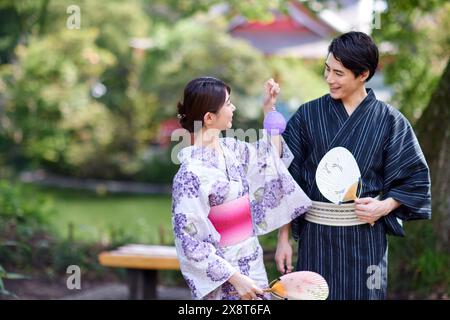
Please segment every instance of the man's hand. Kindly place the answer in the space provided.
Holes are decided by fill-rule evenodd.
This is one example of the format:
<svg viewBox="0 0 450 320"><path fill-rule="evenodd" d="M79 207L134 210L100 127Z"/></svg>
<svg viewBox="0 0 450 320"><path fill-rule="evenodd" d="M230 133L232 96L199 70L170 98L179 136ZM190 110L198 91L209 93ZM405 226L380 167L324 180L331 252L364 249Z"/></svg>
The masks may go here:
<svg viewBox="0 0 450 320"><path fill-rule="evenodd" d="M400 205L400 203L392 198L390 198L383 200L378 200L370 197L355 199L355 213L360 221L366 222L372 225L379 219L384 216L388 214Z"/></svg>
<svg viewBox="0 0 450 320"><path fill-rule="evenodd" d="M277 247L276 251L275 258L277 269L281 274L289 273L293 271L292 260L292 254L293 250L289 242L289 238L290 224L286 224L279 229Z"/></svg>

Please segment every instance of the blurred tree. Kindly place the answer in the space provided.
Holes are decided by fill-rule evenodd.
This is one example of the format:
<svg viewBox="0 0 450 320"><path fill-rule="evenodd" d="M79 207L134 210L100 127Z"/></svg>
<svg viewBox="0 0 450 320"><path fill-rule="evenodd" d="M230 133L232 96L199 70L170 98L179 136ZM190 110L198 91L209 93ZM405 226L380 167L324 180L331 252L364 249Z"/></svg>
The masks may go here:
<svg viewBox="0 0 450 320"><path fill-rule="evenodd" d="M114 56L94 45L97 33L94 29L83 32L73 32L63 29L61 32L38 38L31 37L28 46L18 45L16 52L17 63L3 66L0 70L0 84L4 89L4 109L0 117L2 125L2 138L11 142L5 152L9 160L16 163L26 159L40 165L48 165L57 170L62 170L65 166L74 167L84 164L98 149L106 146L113 138L112 122L104 105L97 102L90 94L90 87L106 67L115 63Z"/></svg>
<svg viewBox="0 0 450 320"><path fill-rule="evenodd" d="M27 1L21 0L17 1L11 0L2 0L0 3L0 21L2 22L0 25L0 64L12 62L14 49L18 43L26 43L28 36L33 33L38 34L43 34L45 30L48 7L49 0L33 1Z"/></svg>
<svg viewBox="0 0 450 320"><path fill-rule="evenodd" d="M381 29L374 31L374 36L379 43L385 41L394 46L392 61L385 66L386 81L394 87L394 102L415 126L420 143L430 168L432 187L432 226L424 224L408 224L407 231L409 237L408 244L392 239L393 253L392 267L396 270L393 274L398 280L393 286L406 292L423 294L429 299L431 291L436 295L449 293L450 274L447 269L450 258L448 253L450 222L449 174L450 118L448 103L449 99L450 70L449 63L450 41L448 30L450 26L450 3L441 0L425 1L412 0L408 1L389 0L387 10L381 17Z"/></svg>
<svg viewBox="0 0 450 320"><path fill-rule="evenodd" d="M438 240L437 244L439 249L447 252L450 245L450 169L450 109L449 105L450 97L450 63L447 61L447 65L431 98L427 107L418 121L416 127L420 141L431 171L433 208L433 224Z"/></svg>
<svg viewBox="0 0 450 320"><path fill-rule="evenodd" d="M81 30L70 30L66 29L67 9L72 1L3 1L0 7L0 16L13 17L0 30L0 52L12 64L4 65L0 82L3 89L0 98L0 117L2 125L0 132L0 153L7 157L7 161L21 168L31 160L37 165L44 165L55 170L67 173L108 177L127 176L136 172L134 156L150 140L149 119L153 117L152 107L155 103L155 98L140 90L137 75L140 62L131 46L133 40L148 36L150 19L145 13L139 0L125 2L119 1L110 1L106 4L92 1L77 1L81 14ZM10 28L16 31L14 38L4 36ZM19 43L14 53L9 50Z"/></svg>
<svg viewBox="0 0 450 320"><path fill-rule="evenodd" d="M378 43L388 43L393 46L393 53L392 62L385 64L385 77L387 84L391 85L394 91L392 103L397 106L413 124L418 119L426 106L444 68L450 52L450 35L448 31L450 27L450 2L443 0L424 1L414 0L387 0L388 9L381 15L381 28L373 30L373 36Z"/></svg>
<svg viewBox="0 0 450 320"><path fill-rule="evenodd" d="M230 36L222 29L213 23L203 21L199 19L185 19L170 27L160 27L154 35L155 49L147 53L145 64L141 74L143 87L158 97L159 113L157 120L176 114L176 103L181 97L183 89L187 82L196 77L208 75L220 78L232 86L232 93L235 103L255 115L261 109L258 97L261 95L264 81L270 76L269 67L263 58L262 54L246 43L235 39Z"/></svg>
<svg viewBox="0 0 450 320"><path fill-rule="evenodd" d="M211 15L211 10L218 12L228 20L235 18L238 14L250 19L267 20L272 18L271 9L285 10L285 5L290 0L276 0L278 1L269 0L247 1L233 0L226 1L220 0L145 0L148 11L157 21L171 24L176 22L181 19L191 17L200 13L204 13L209 12Z"/></svg>

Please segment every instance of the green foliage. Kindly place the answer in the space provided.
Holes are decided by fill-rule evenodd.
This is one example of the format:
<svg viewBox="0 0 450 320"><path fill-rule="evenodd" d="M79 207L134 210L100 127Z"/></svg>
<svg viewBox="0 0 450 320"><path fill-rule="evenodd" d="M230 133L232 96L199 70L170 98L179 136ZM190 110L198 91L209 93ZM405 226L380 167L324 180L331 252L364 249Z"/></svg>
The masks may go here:
<svg viewBox="0 0 450 320"><path fill-rule="evenodd" d="M2 180L0 183L0 244L0 264L6 267L13 266L16 268L27 268L33 263L37 265L46 260L41 254L47 250L51 243L52 238L47 235L52 229L49 224L49 220L53 212L50 204L42 197L25 192L20 186L10 184L9 182Z"/></svg>
<svg viewBox="0 0 450 320"><path fill-rule="evenodd" d="M426 223L408 222L405 226L406 238L401 238L391 237L389 240L389 292L401 294L410 294L402 298L416 299L433 298L431 299L441 298L445 295L450 295L450 272L448 268L450 261L450 256L447 251L439 249L436 245L436 235L433 231L431 223Z"/></svg>
<svg viewBox="0 0 450 320"><path fill-rule="evenodd" d="M297 109L300 104L317 98L327 93L328 89L326 84L322 77L323 75L324 61L317 62L312 68L310 65L306 65L303 61L297 58L278 58L274 57L269 60L269 62L273 75L280 84L282 90L281 95L281 99L288 99L286 100L296 99L295 110Z"/></svg>
<svg viewBox="0 0 450 320"><path fill-rule="evenodd" d="M0 297L5 296L9 296L16 297L16 295L15 295L6 289L4 284L3 279L23 279L23 276L21 275L5 272L7 271L0 265Z"/></svg>
<svg viewBox="0 0 450 320"><path fill-rule="evenodd" d="M171 159L171 154L172 148L168 147L167 149L163 149L158 152L156 151L152 152L146 157L142 156L140 160L139 167L140 168L135 177L137 181L152 181L153 183L157 183L165 185L171 184L174 176L178 170L179 166L174 164Z"/></svg>
<svg viewBox="0 0 450 320"><path fill-rule="evenodd" d="M0 86L5 107L0 114L1 127L0 134L0 163L13 164L18 170L32 166L45 167L57 172L75 175L109 178L129 177L138 170L129 164L138 150L144 148L152 133L149 128L152 115L151 106L154 98L137 89L135 68L137 63L130 45L131 38L147 36L149 20L142 9L140 1L113 1L106 4L89 1L80 1L76 4L81 8L81 30L66 30L67 8L73 2L67 1L51 1L43 6L41 11L31 12L37 8L17 2L6 2L0 12L9 11L16 12L16 24L21 25L20 36L25 40L16 47L13 63L5 65L0 69ZM36 31L37 24L22 24L23 20L34 19L46 21L46 32ZM106 94L98 99L90 92L101 84L106 84ZM128 21L124 25L117 21Z"/></svg>
<svg viewBox="0 0 450 320"><path fill-rule="evenodd" d="M0 8L0 14L10 13L8 23L17 30L15 38L1 37L4 29L0 28L0 38L6 41L5 48L10 48L16 37L22 39L8 55L11 63L0 66L0 85L2 108L0 115L0 165L8 165L19 171L30 168L45 168L53 172L72 176L113 179L135 179L156 182L170 182L169 177L177 168L155 152L144 161L141 155L148 154L149 144L156 140L160 122L176 114L175 106L186 83L193 78L203 75L212 75L223 79L233 87L233 101L238 107L235 126L245 129L260 126L262 86L265 80L276 73L286 80L283 84L283 98L288 99L300 93L301 99L289 102L297 105L320 91L318 83L298 61L270 63L251 46L228 35L226 29L230 16L213 18L195 13L208 11L218 1L126 1L111 1L107 4L89 1L77 1L81 11L81 30L66 29L67 8L73 2L62 0L37 3L6 1ZM266 8L272 8L271 2L243 3L231 1L229 15L241 13L250 18L266 18L272 16ZM145 51L131 46L132 39L150 36L152 47ZM164 19L163 6L178 17L189 17L172 23ZM107 92L99 96L93 95L93 90L103 86Z"/></svg>
<svg viewBox="0 0 450 320"><path fill-rule="evenodd" d="M65 274L68 265L78 265L90 277L100 277L106 270L99 265L97 256L100 252L126 243L137 242L131 230L123 228L110 229L110 236L111 242L105 244L100 241L94 242L88 242L73 237L61 238L56 236L56 227L53 222L55 213L51 204L43 197L42 193L35 190L1 180L0 185L0 296L3 295L18 298L6 289L3 282L4 279L28 279L32 276L40 278L47 277L51 279L60 274ZM13 273L5 271L14 270L22 274Z"/></svg>
<svg viewBox="0 0 450 320"><path fill-rule="evenodd" d="M102 273L104 269L98 262L98 254L107 248L99 243L91 243L80 241L63 240L54 244L52 251L52 259L49 264L52 273L59 274L65 273L68 266L73 265L77 265L82 270L91 274L98 274Z"/></svg>
<svg viewBox="0 0 450 320"><path fill-rule="evenodd" d="M89 96L90 86L108 66L114 63L114 56L94 46L96 35L95 29L80 33L65 30L43 38L31 40L28 46L18 46L17 51L18 65L8 65L2 68L0 84L5 87L5 111L2 117L7 125L3 129L3 135L13 143L16 151L12 156L23 157L39 164L45 164L60 168L66 166L79 166L87 162L97 150L104 148L112 139L113 129L110 124L111 120L105 107Z"/></svg>
<svg viewBox="0 0 450 320"><path fill-rule="evenodd" d="M239 14L249 19L268 20L272 18L271 10L274 9L286 10L286 3L290 0L266 0L250 1L230 0L225 2L221 0L146 0L148 9L153 15L158 22L162 22L168 24L173 23L181 19L190 17L201 14L205 14L215 6L220 5L223 14L229 19L235 18ZM226 6L226 10L222 9Z"/></svg>
<svg viewBox="0 0 450 320"><path fill-rule="evenodd" d="M450 26L450 3L440 0L431 1L401 0L393 0L388 2L388 9L381 16L381 29L375 29L373 34L377 42L389 42L394 48L394 56L386 58L385 75L386 82L394 89L393 104L399 107L409 120L414 123L420 116L427 104L438 81L449 55L450 49L450 38L447 31Z"/></svg>
<svg viewBox="0 0 450 320"><path fill-rule="evenodd" d="M386 81L394 88L394 103L414 124L421 115L433 94L440 97L434 105L429 105L424 114L428 117L419 121L420 126L416 128L420 133L419 139L430 167L432 178L436 171L433 165L441 165L440 171L445 170L445 148L441 148L446 140L439 133L445 132L445 114L438 110L446 110L446 88L447 84L446 79L441 77L442 71L448 62L450 49L450 39L448 31L450 24L450 4L444 0L424 1L411 0L407 1L393 0L388 2L388 9L381 17L381 29L373 31L377 42L389 42L394 48L393 56L384 57ZM405 298L437 298L449 295L450 277L448 270L450 256L439 243L438 237L447 238L440 231L448 233L445 227L448 210L439 210L448 197L445 188L448 182L445 178L432 180L433 208L432 224L417 223L412 222L406 224L407 239L392 239L390 248L390 291L399 292L408 292L410 296ZM440 79L442 87L436 88Z"/></svg>
<svg viewBox="0 0 450 320"><path fill-rule="evenodd" d="M37 197L28 193L24 193L23 189L4 180L0 180L0 295L16 297L13 293L9 292L4 286L3 279L27 279L24 275L8 272L4 269L18 269L30 271L31 265L38 266L45 260L43 253L48 249L51 239L46 235L50 230L48 222L52 213L50 205L41 197Z"/></svg>
<svg viewBox="0 0 450 320"><path fill-rule="evenodd" d="M270 75L268 66L264 62L262 54L257 51L245 42L234 39L219 26L211 22L192 20L182 20L169 28L161 26L155 30L154 40L157 48L147 54L145 64L141 75L143 84L147 90L154 93L158 98L160 118L176 115L176 102L180 99L185 85L191 80L196 77L208 75L218 77L231 85L233 98L238 105L243 96L259 96L262 91L263 83ZM244 108L249 109L261 108L253 100L252 104L246 104Z"/></svg>
<svg viewBox="0 0 450 320"><path fill-rule="evenodd" d="M15 224L14 231L18 237L26 237L30 235L34 228L41 229L45 229L52 213L51 204L49 204L47 200L42 197L38 197L25 192L20 186L11 184L11 183L5 180L0 180L0 219L4 219L3 220L1 225L5 228L5 222L11 222ZM21 229L22 224L25 228Z"/></svg>

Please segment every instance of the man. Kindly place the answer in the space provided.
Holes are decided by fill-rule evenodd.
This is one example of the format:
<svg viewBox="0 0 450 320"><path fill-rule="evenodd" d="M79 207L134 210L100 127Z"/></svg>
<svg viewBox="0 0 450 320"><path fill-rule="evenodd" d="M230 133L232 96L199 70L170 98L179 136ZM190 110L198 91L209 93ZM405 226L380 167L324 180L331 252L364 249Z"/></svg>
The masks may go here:
<svg viewBox="0 0 450 320"><path fill-rule="evenodd" d="M313 202L312 209L308 213L292 222L293 237L298 241L298 257L296 271L307 270L319 273L327 280L330 291L329 299L386 299L387 277L387 259L388 255L386 234L404 236L402 220L431 219L430 177L428 167L415 135L408 121L397 109L376 99L372 89L365 89L365 84L374 74L378 64L378 49L369 36L360 32L349 32L334 39L329 47L324 74L330 90L329 94L302 105L289 121L283 136L295 157L289 169L294 178ZM361 171L362 189L359 198L352 204L343 207L350 208L355 222L349 225L338 215L343 206L331 204L320 192L315 181L315 174L318 164L327 151L338 146L346 148L353 154ZM280 272L292 272L292 249L289 243L289 226L285 226L279 232L276 256L277 267Z"/></svg>

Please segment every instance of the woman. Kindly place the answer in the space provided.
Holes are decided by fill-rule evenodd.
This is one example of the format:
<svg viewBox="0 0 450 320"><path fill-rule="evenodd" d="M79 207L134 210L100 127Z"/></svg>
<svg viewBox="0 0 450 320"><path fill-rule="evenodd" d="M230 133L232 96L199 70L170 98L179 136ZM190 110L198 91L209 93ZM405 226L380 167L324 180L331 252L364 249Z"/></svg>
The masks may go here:
<svg viewBox="0 0 450 320"><path fill-rule="evenodd" d="M181 150L178 156L181 163L178 173L174 176L173 187L172 219L176 246L182 273L190 288L194 299L247 299L268 298L261 289L269 285L263 261L263 251L256 237L281 227L305 212L311 203L309 199L295 182L286 169L292 159L292 155L280 135L265 136L254 145L231 138L220 138L220 131L231 128L233 113L236 109L230 99L231 88L220 80L208 76L190 81L185 88L183 102L178 103L178 117L183 128L194 134L193 145ZM279 89L278 84L271 79L265 85L264 113L272 111Z"/></svg>

